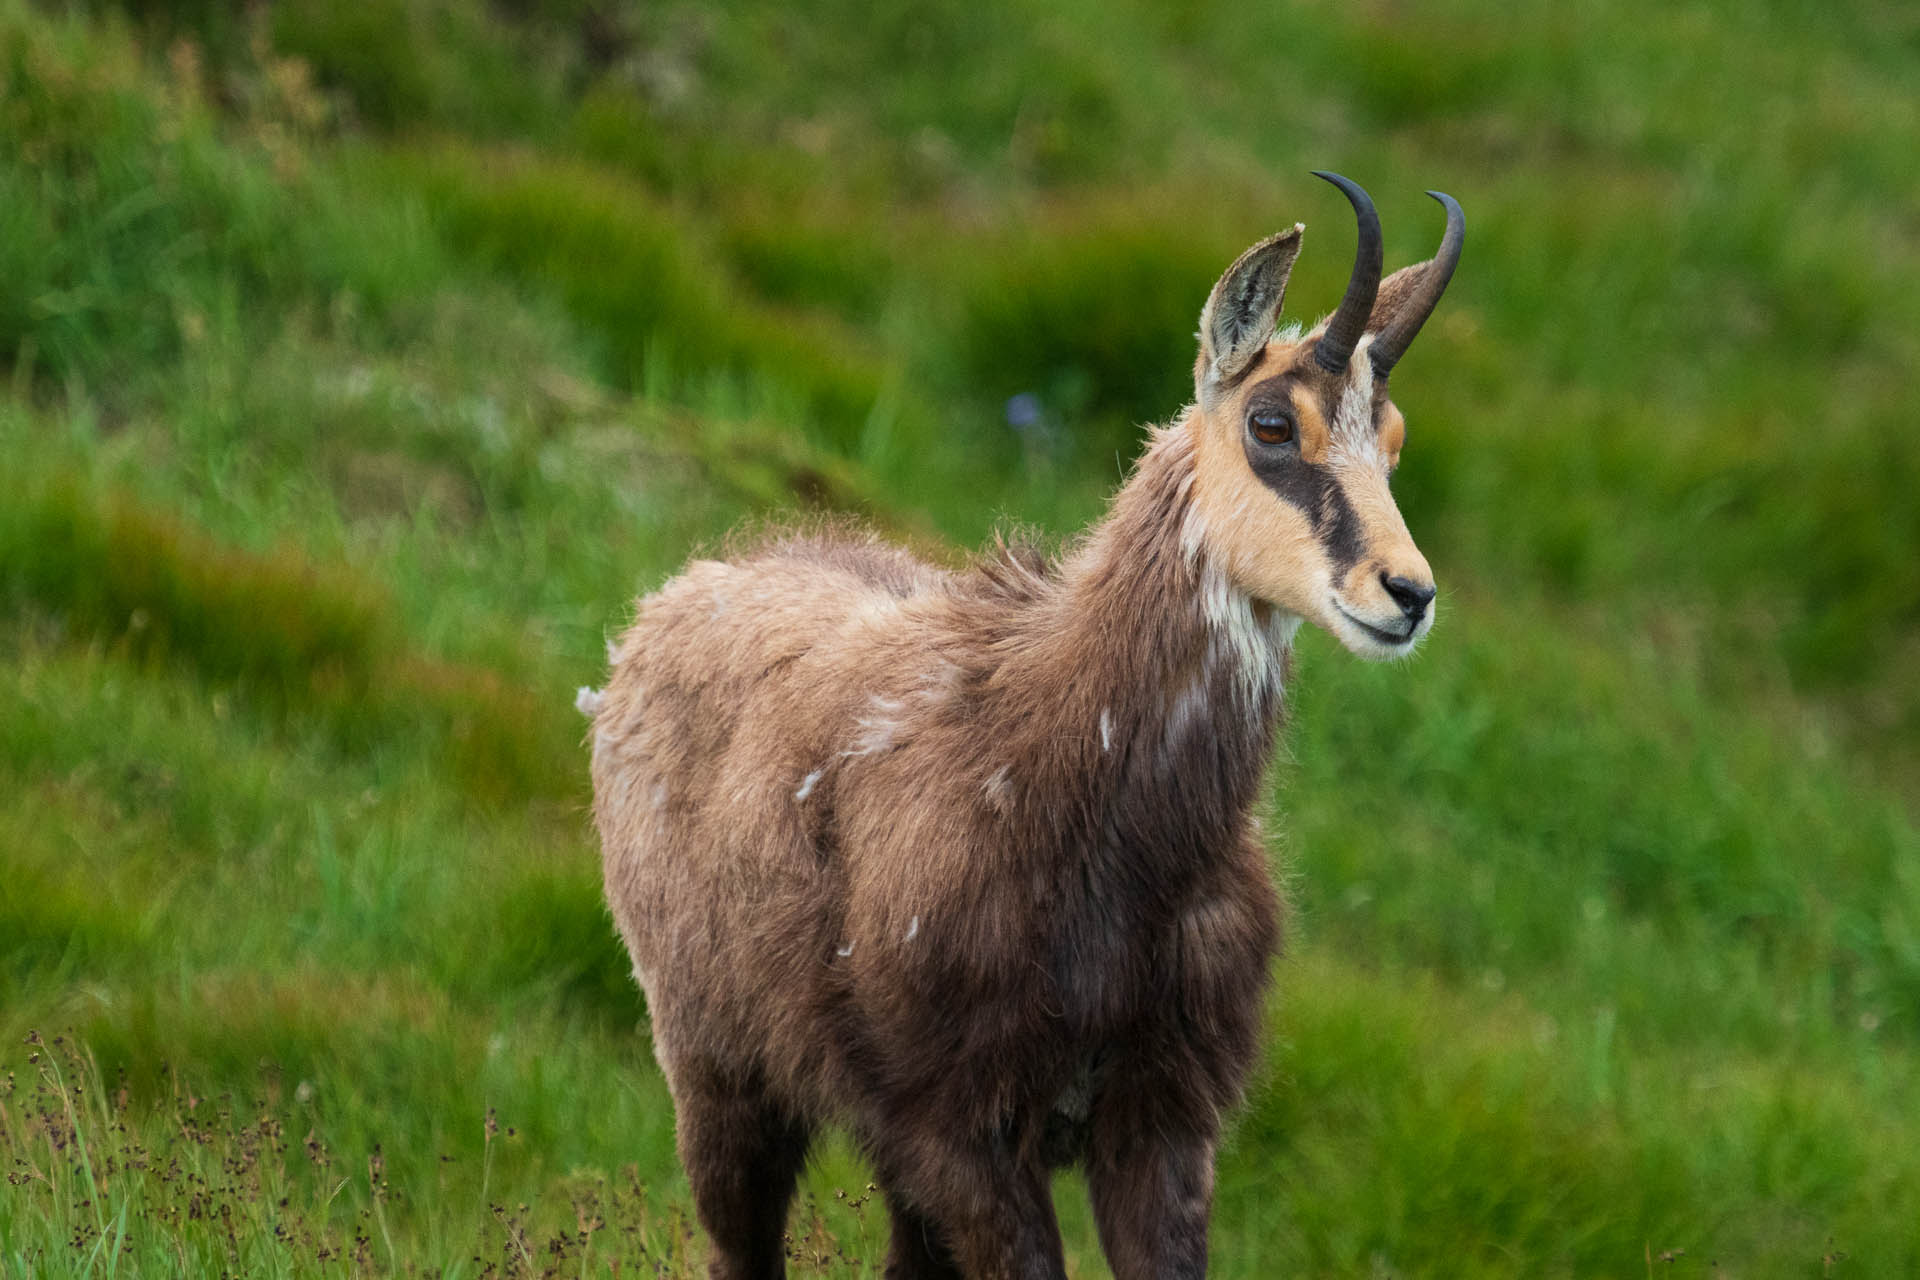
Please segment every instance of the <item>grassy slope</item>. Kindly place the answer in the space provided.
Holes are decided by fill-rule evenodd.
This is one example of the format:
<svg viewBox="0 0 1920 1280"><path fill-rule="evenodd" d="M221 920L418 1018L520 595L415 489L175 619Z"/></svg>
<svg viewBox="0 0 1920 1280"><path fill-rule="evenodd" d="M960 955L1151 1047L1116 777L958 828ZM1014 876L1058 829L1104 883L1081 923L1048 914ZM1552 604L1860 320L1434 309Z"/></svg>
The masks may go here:
<svg viewBox="0 0 1920 1280"><path fill-rule="evenodd" d="M864 511L911 537L976 539L1002 510L1064 531L1094 511L1139 422L1179 403L1194 310L1219 262L1280 221L1311 223L1296 311L1336 296L1347 240L1339 203L1301 173L1332 158L1377 189L1397 261L1423 253L1437 228L1418 186L1449 186L1469 208L1469 262L1397 383L1413 429L1401 500L1446 588L1440 631L1412 665L1362 669L1310 636L1277 787L1277 846L1303 909L1279 984L1270 1068L1222 1161L1216 1252L1220 1274L1639 1274L1649 1252L1685 1247L1675 1274L1812 1274L1836 1248L1861 1275L1920 1266L1915 1040L1920 1009L1920 680L1910 368L1920 353L1920 247L1905 196L1920 32L1898 9L1611 4L1522 19L1477 6L1241 9L945 5L799 21L781 5L664 9L609 24L562 0L506 7L391 0L370 27L292 0L252 34L213 6L51 19L10 0L0 8L0 341L13 373L0 424L11 501L0 509L0 1036L73 1027L147 1146L185 1152L252 1225L232 1238L167 1221L195 1184L128 1172L104 1198L59 1181L60 1092L85 1062L45 1048L0 1104L1 1143L50 1177L0 1201L0 1268L80 1269L126 1207L125 1265L272 1268L314 1272L325 1250L439 1268L511 1263L605 1210L598 1257L678 1239L670 1117L598 894L570 688L593 680L625 600L742 517L796 501ZM878 1215L838 1204L865 1176L836 1148L809 1184L843 1253L878 1253ZM1020 439L999 423L1001 397L1038 392L1051 430ZM257 1102L293 1148L277 1165L244 1130ZM1099 1269L1083 1206L1062 1196L1078 1268ZM180 1097L214 1098L221 1123L179 1127ZM618 1200L627 1163L652 1191ZM279 1211L257 1179L299 1188Z"/></svg>

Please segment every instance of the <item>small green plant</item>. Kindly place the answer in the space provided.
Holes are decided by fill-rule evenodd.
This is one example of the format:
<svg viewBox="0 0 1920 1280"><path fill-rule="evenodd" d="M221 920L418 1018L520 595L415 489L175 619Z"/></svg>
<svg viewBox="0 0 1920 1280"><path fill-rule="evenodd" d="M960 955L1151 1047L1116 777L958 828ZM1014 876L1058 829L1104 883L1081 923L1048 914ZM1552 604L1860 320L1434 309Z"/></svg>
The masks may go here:
<svg viewBox="0 0 1920 1280"><path fill-rule="evenodd" d="M272 1067L262 1068L250 1093L205 1096L172 1071L158 1097L141 1096L120 1071L111 1080L70 1033L45 1037L30 1031L0 1078L0 1160L5 1160L9 1207L0 1217L0 1264L24 1275L209 1274L325 1276L345 1267L357 1273L464 1272L470 1267L502 1277L655 1276L664 1279L705 1275L701 1244L682 1199L650 1190L632 1164L613 1172L579 1170L544 1184L531 1200L497 1201L489 1181L496 1145L518 1141L490 1107L483 1121L483 1172L474 1205L461 1206L456 1157L439 1154L431 1180L396 1183L379 1140L352 1157L329 1138L324 1110L313 1107L311 1083L287 1084ZM787 1249L793 1275L823 1277L861 1275L861 1262L812 1202L797 1212ZM836 1191L841 1221L861 1222L872 1186L855 1196Z"/></svg>

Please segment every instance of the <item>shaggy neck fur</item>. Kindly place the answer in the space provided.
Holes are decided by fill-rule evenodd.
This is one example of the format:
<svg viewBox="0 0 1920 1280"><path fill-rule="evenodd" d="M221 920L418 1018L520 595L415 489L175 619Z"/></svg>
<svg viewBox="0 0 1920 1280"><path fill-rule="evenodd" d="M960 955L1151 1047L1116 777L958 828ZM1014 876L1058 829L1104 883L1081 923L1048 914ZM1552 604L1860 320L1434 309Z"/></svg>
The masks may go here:
<svg viewBox="0 0 1920 1280"><path fill-rule="evenodd" d="M1004 607L981 610L978 599L963 601L955 613L972 627L986 663L975 691L991 727L980 735L988 796L1015 825L1035 834L1027 849L1054 844L1063 855L1116 861L1172 898L1216 851L1237 846L1273 745L1295 619L1247 598L1211 562L1191 499L1195 455L1188 425L1160 430L1104 521L1054 568L1030 552L1008 549L981 569L980 587Z"/></svg>

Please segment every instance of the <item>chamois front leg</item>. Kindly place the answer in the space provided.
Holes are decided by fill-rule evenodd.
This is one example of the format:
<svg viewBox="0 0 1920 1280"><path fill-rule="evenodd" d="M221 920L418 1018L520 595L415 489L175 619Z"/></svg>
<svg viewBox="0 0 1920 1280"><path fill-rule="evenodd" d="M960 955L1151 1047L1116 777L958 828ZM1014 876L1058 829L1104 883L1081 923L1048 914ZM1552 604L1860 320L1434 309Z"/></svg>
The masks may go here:
<svg viewBox="0 0 1920 1280"><path fill-rule="evenodd" d="M1090 1196L1103 1249L1115 1280L1198 1280L1206 1274L1217 1125L1214 1109L1202 1098L1183 1096L1180 1082L1152 1072L1122 1072L1110 1077L1096 1100L1091 1120L1087 1173Z"/></svg>

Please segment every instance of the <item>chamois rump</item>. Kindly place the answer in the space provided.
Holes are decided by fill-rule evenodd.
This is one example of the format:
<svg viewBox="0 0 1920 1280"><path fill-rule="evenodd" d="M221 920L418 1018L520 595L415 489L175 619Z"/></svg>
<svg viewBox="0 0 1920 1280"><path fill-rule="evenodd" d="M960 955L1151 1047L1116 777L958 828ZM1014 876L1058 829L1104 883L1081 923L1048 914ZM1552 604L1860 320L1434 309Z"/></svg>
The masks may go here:
<svg viewBox="0 0 1920 1280"><path fill-rule="evenodd" d="M1252 1063L1282 908L1251 813L1275 741L1292 638L1304 618L1367 659L1407 655L1432 626L1434 582L1388 491L1406 432L1386 380L1451 279L1463 238L1460 207L1442 194L1447 226L1436 257L1382 279L1382 237L1372 201L1349 179L1320 173L1348 196L1360 227L1355 264L1338 310L1313 331L1275 331L1301 225L1252 246L1221 277L1201 311L1194 404L1153 436L1104 518L1055 561L1003 542L966 570L943 571L858 532L813 530L771 535L727 560L697 560L645 600L615 647L605 693L583 690L607 897L646 997L714 1277L780 1277L787 1205L817 1125L845 1124L870 1158L892 1218L888 1277L1064 1277L1048 1171L1080 1161L1113 1274L1126 1278L1204 1274L1216 1139Z"/></svg>

